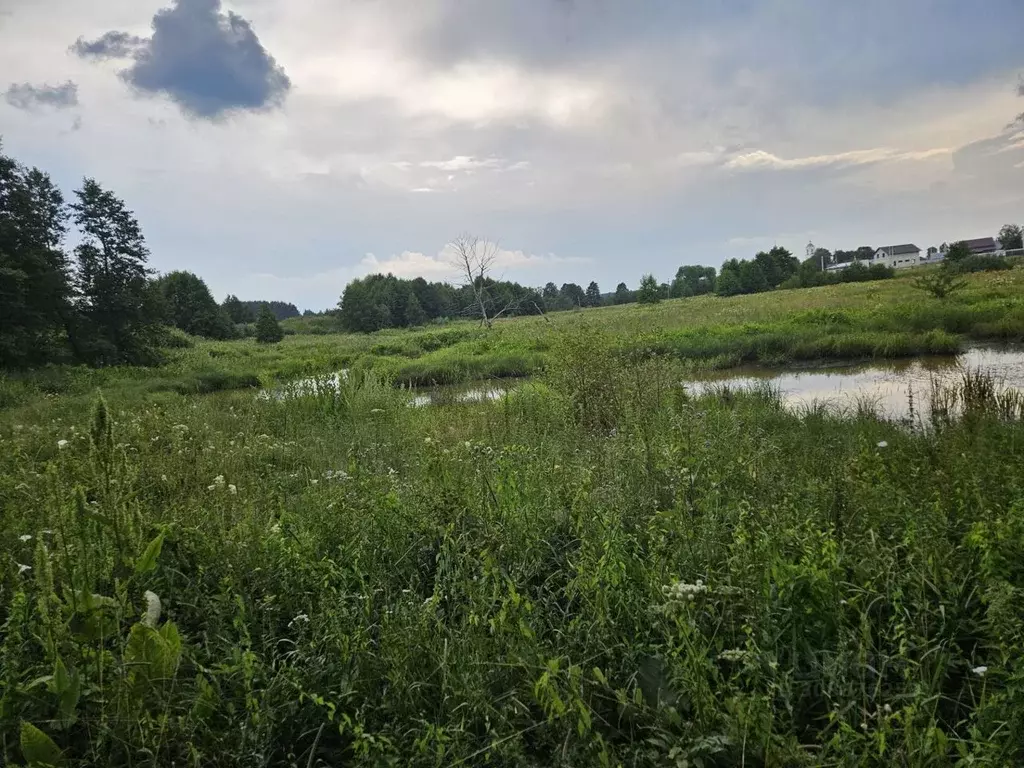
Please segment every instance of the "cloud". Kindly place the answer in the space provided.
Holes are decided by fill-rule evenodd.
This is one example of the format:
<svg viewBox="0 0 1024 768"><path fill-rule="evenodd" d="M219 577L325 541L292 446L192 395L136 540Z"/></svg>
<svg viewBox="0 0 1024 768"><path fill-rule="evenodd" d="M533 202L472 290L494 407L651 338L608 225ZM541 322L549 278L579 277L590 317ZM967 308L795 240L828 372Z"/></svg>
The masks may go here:
<svg viewBox="0 0 1024 768"><path fill-rule="evenodd" d="M174 4L157 12L152 20L153 36L142 39L120 32L108 32L92 43L80 39L71 48L82 58L132 57L133 64L120 76L140 93L166 95L189 116L211 119L239 110L261 110L279 105L291 88L291 80L260 42L248 21L234 12L221 12L220 0L174 0Z"/></svg>
<svg viewBox="0 0 1024 768"><path fill-rule="evenodd" d="M954 151L950 148L937 148L920 151L899 151L888 148L876 148L864 150L854 150L840 153L791 158L783 158L763 150L756 150L736 155L725 163L726 168L737 170L792 170L813 168L844 167L873 164L882 162L924 160L949 155Z"/></svg>
<svg viewBox="0 0 1024 768"><path fill-rule="evenodd" d="M78 106L78 86L70 80L60 85L34 85L29 83L11 84L5 94L5 98L8 104L18 109L29 111L42 107L51 107L55 109L65 109Z"/></svg>
<svg viewBox="0 0 1024 768"><path fill-rule="evenodd" d="M102 60L107 59L126 58L132 56L145 45L146 39L120 31L109 31L93 41L88 41L81 37L68 49L81 58Z"/></svg>

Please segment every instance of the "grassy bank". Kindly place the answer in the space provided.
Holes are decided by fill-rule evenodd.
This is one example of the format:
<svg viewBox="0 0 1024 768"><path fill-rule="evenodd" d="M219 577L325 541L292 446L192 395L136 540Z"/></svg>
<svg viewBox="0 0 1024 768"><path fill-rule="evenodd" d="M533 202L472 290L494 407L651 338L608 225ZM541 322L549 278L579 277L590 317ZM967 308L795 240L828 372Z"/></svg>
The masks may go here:
<svg viewBox="0 0 1024 768"><path fill-rule="evenodd" d="M23 749L72 765L578 765L1014 765L1024 761L1023 731L1024 427L980 406L964 421L913 433L871 417L793 416L769 393L688 399L677 386L681 364L668 358L622 363L617 335L591 332L564 335L551 349L547 373L497 404L409 409L402 394L371 376L352 375L339 394L273 402L240 391L201 396L113 386L106 409L91 415L76 395L50 396L0 413L0 743L5 761L25 763Z"/></svg>
<svg viewBox="0 0 1024 768"><path fill-rule="evenodd" d="M191 348L167 350L168 363L156 369L91 370L86 368L53 367L25 375L0 377L0 408L27 401L37 394L87 394L99 386L157 394L168 391L201 393L275 383L345 368L372 369L398 386L453 384L482 379L533 376L552 363L552 349L565 334L599 332L613 336L617 352L626 360L656 354L680 359L692 369L726 368L746 363L781 365L794 362L855 360L955 353L967 341L1024 341L1024 269L968 275L966 290L942 302L914 289L911 278L784 291L728 298L709 296L665 301L653 306L628 305L498 321L489 331L468 320L422 329L369 334L293 334L277 345L260 345L251 340L224 342L195 341Z"/></svg>

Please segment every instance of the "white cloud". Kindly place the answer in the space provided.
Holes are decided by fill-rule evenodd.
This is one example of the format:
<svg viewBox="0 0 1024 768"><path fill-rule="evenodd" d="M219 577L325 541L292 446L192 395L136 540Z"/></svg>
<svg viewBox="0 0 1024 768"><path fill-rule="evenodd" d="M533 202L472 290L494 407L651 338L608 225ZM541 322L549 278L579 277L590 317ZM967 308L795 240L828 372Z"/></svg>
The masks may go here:
<svg viewBox="0 0 1024 768"><path fill-rule="evenodd" d="M900 151L889 148L862 149L830 154L791 158L783 158L763 150L756 150L734 156L725 163L725 168L741 170L755 170L764 169L783 170L864 165L883 162L918 161L950 156L954 148L937 148L920 151Z"/></svg>

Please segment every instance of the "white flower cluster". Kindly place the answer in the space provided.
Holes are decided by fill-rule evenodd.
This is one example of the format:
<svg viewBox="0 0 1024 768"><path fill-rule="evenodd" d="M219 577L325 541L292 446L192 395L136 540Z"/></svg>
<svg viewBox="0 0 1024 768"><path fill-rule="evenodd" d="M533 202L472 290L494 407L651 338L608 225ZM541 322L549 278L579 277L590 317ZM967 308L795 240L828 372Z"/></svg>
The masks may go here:
<svg viewBox="0 0 1024 768"><path fill-rule="evenodd" d="M665 585L662 589L664 593L669 599L694 601L697 595L705 593L709 590L702 580L698 579L695 583L691 584L683 582L676 582L670 585Z"/></svg>
<svg viewBox="0 0 1024 768"><path fill-rule="evenodd" d="M323 474L324 478L329 481L334 481L341 482L349 479L350 475L343 470L326 470Z"/></svg>
<svg viewBox="0 0 1024 768"><path fill-rule="evenodd" d="M229 493L233 495L237 494L237 487L233 484L226 484L225 479L223 475L219 475L214 478L212 485L207 486L208 491L222 491L226 489Z"/></svg>
<svg viewBox="0 0 1024 768"><path fill-rule="evenodd" d="M142 619L143 624L152 628L156 628L158 622L162 611L162 605L159 597L153 592L148 590L143 594L147 604L145 613Z"/></svg>

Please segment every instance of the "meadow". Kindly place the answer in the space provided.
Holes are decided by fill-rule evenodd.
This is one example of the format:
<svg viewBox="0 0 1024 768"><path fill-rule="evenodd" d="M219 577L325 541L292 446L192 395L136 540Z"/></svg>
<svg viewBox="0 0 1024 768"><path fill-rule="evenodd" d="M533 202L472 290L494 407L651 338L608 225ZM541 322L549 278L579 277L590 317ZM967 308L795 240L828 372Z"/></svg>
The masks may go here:
<svg viewBox="0 0 1024 768"><path fill-rule="evenodd" d="M0 756L12 765L117 766L814 766L823 765L1002 766L1024 764L1024 433L1020 401L979 376L931 396L950 406L926 423L894 424L868 409L786 411L777 392L719 390L695 399L678 382L692 368L738 361L904 354L985 338L1020 339L1024 326L1021 271L973 276L968 290L944 302L925 298L900 280L724 299L695 299L508 321L487 332L471 324L364 336L291 335L278 345L207 341L171 351L163 368L53 369L3 380L0 417ZM444 369L456 380L510 373L535 376L498 402L413 408L401 384L440 380ZM250 386L350 368L340 387L297 398L260 398Z"/></svg>

